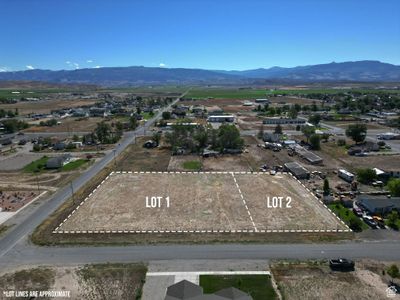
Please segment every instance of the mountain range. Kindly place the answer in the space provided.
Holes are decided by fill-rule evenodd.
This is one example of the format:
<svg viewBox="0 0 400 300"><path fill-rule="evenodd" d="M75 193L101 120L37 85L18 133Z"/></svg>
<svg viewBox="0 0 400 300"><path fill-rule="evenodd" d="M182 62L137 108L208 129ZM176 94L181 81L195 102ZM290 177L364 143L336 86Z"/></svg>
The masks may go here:
<svg viewBox="0 0 400 300"><path fill-rule="evenodd" d="M57 71L36 69L23 71L5 72L0 72L0 81L6 81L10 80L39 81L64 84L69 83L92 84L107 86L126 86L160 84L220 84L251 83L257 80L279 80L303 82L345 81L364 82L400 82L400 66L382 62L365 60L361 61L321 64L288 68L278 67L256 69L239 71L213 70L182 68L166 68L137 66L127 67L110 67L70 70L61 70Z"/></svg>

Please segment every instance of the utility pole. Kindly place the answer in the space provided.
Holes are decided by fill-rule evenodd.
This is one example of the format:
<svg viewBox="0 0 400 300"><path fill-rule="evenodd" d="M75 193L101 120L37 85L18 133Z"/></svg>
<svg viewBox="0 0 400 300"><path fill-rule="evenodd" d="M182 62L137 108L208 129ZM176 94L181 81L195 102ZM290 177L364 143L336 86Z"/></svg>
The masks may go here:
<svg viewBox="0 0 400 300"><path fill-rule="evenodd" d="M114 166L116 170L116 149L113 149L113 152Z"/></svg>
<svg viewBox="0 0 400 300"><path fill-rule="evenodd" d="M40 194L40 189L38 175L36 171L35 174L36 180L38 191Z"/></svg>
<svg viewBox="0 0 400 300"><path fill-rule="evenodd" d="M73 205L74 203L75 205L74 191L73 184L71 180L70 182L70 186L72 194Z"/></svg>

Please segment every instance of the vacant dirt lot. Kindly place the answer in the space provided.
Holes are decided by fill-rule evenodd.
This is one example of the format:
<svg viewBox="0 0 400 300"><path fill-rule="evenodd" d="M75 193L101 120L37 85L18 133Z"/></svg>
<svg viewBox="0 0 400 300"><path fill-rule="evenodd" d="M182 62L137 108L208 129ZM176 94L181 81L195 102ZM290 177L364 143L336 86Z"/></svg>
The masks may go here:
<svg viewBox="0 0 400 300"><path fill-rule="evenodd" d="M289 175L285 173L279 173L273 176L267 174L257 175L245 175L239 174L235 175L237 181L246 200L249 210L253 217L257 229L262 230L326 230L347 229L329 211L302 186ZM272 197L283 197L282 203L279 202L276 208L270 207L273 206ZM267 197L271 198L268 207Z"/></svg>
<svg viewBox="0 0 400 300"><path fill-rule="evenodd" d="M54 126L49 127L47 126L33 126L23 131L26 132L55 132L53 133L62 132L69 132L72 134L75 132L91 132L96 128L97 124L105 120L104 118L96 117L91 118L70 118L61 120L61 124Z"/></svg>
<svg viewBox="0 0 400 300"><path fill-rule="evenodd" d="M73 215L57 229L63 231L77 230L81 231L94 230L104 231L111 230L154 231L217 230L304 230L345 229L331 213L322 206L296 181L286 174L279 174L274 177L268 174L243 174L171 173L167 174L153 173L127 173L123 174L113 173ZM268 209L266 196L292 196L291 208ZM146 202L146 197L163 197L157 207L146 207L151 202ZM169 196L169 207L165 198Z"/></svg>
<svg viewBox="0 0 400 300"><path fill-rule="evenodd" d="M386 292L387 284L383 281L381 276L383 268L378 272L362 265L359 267L358 261L356 264L356 271L352 272L332 272L326 264L298 264L294 263L276 264L271 266L271 270L283 296L286 300L302 299L335 300L372 299L388 299Z"/></svg>

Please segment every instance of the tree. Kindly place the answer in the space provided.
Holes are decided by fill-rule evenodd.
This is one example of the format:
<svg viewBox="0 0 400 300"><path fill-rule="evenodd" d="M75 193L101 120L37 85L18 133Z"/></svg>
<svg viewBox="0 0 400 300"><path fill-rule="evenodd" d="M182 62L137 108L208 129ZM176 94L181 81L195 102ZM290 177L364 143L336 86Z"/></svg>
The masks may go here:
<svg viewBox="0 0 400 300"><path fill-rule="evenodd" d="M368 168L364 168L366 169L361 169L357 170L357 177L358 181L364 184L368 184L375 180L377 176L375 170Z"/></svg>
<svg viewBox="0 0 400 300"><path fill-rule="evenodd" d="M389 274L392 278L396 278L400 277L400 272L398 267L396 266L398 265L392 264L387 270L387 274Z"/></svg>
<svg viewBox="0 0 400 300"><path fill-rule="evenodd" d="M159 145L161 138L161 133L156 132L156 133L153 134L152 139L154 141L158 144L156 145Z"/></svg>
<svg viewBox="0 0 400 300"><path fill-rule="evenodd" d="M141 114L142 111L140 106L138 106L136 107L137 111L137 114Z"/></svg>
<svg viewBox="0 0 400 300"><path fill-rule="evenodd" d="M218 134L219 144L222 150L223 149L240 149L243 147L244 143L243 139L240 137L240 133L237 127L233 125L224 124L219 127Z"/></svg>
<svg viewBox="0 0 400 300"><path fill-rule="evenodd" d="M309 140L310 140L311 149L314 150L319 150L321 149L320 144L320 136L316 134L313 134L311 135Z"/></svg>
<svg viewBox="0 0 400 300"><path fill-rule="evenodd" d="M97 128L96 126L95 133L96 135L98 140L102 143L109 143L111 134L111 126L108 124L104 122L99 122L101 123L97 123Z"/></svg>
<svg viewBox="0 0 400 300"><path fill-rule="evenodd" d="M400 196L400 180L399 178L397 179L393 179L389 180L388 184L387 185L388 188L391 193L392 196L396 196L396 197Z"/></svg>
<svg viewBox="0 0 400 300"><path fill-rule="evenodd" d="M362 231L362 222L358 217L354 216L351 216L349 220L349 226L353 231L358 232Z"/></svg>
<svg viewBox="0 0 400 300"><path fill-rule="evenodd" d="M167 111L164 111L162 114L162 118L165 120L169 120L171 117L171 112Z"/></svg>
<svg viewBox="0 0 400 300"><path fill-rule="evenodd" d="M292 106L289 111L288 113L288 117L292 119L296 119L298 115L298 112L294 106Z"/></svg>
<svg viewBox="0 0 400 300"><path fill-rule="evenodd" d="M282 134L283 133L282 126L279 124L277 124L274 130L274 133L277 134Z"/></svg>
<svg viewBox="0 0 400 300"><path fill-rule="evenodd" d="M329 195L330 193L330 189L329 182L327 178L324 179L323 188L323 194L325 195Z"/></svg>
<svg viewBox="0 0 400 300"><path fill-rule="evenodd" d="M79 140L79 136L75 134L74 134L72 138L72 139L74 142L78 142Z"/></svg>
<svg viewBox="0 0 400 300"><path fill-rule="evenodd" d="M299 131L301 130L301 126L298 124L297 126L296 124L296 129L294 130Z"/></svg>
<svg viewBox="0 0 400 300"><path fill-rule="evenodd" d="M400 229L399 228L398 226L399 214L397 211L393 210L388 216L388 226L396 230Z"/></svg>
<svg viewBox="0 0 400 300"><path fill-rule="evenodd" d="M137 128L138 124L138 122L136 116L131 116L129 119L129 127L131 130L135 130Z"/></svg>
<svg viewBox="0 0 400 300"><path fill-rule="evenodd" d="M29 127L28 123L24 122L26 121L22 121L15 119L7 119L9 120L4 120L2 121L4 128L5 133L13 133L22 129L25 129Z"/></svg>
<svg viewBox="0 0 400 300"><path fill-rule="evenodd" d="M307 140L307 144L308 143L310 138L315 132L315 128L311 126L303 126L302 131Z"/></svg>
<svg viewBox="0 0 400 300"><path fill-rule="evenodd" d="M365 140L367 131L367 128L365 124L350 124L346 130L346 136L350 137L356 144L361 142Z"/></svg>
<svg viewBox="0 0 400 300"><path fill-rule="evenodd" d="M197 145L199 149L202 149L206 147L208 142L208 134L207 130L203 127L199 127L196 131L193 137L195 137L194 138L198 145Z"/></svg>
<svg viewBox="0 0 400 300"><path fill-rule="evenodd" d="M308 121L312 124L316 126L320 123L321 119L321 116L318 114L314 114L310 116L309 117Z"/></svg>

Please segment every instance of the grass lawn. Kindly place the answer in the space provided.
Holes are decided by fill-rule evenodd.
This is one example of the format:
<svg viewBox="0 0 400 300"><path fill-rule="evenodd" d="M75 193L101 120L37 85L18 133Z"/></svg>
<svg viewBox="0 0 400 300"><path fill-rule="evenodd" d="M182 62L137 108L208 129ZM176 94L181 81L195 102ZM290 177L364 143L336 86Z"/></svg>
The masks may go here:
<svg viewBox="0 0 400 300"><path fill-rule="evenodd" d="M277 299L277 295L272 285L270 276L266 275L230 275L226 276L222 275L200 275L200 286L204 288L204 293L213 293L225 288L234 287L239 289L247 293L255 300Z"/></svg>
<svg viewBox="0 0 400 300"><path fill-rule="evenodd" d="M185 169L190 170L197 171L201 169L201 162L199 161L187 161L183 163L184 170Z"/></svg>
<svg viewBox="0 0 400 300"><path fill-rule="evenodd" d="M148 112L142 112L141 115L142 115L144 120L148 120L152 118L154 115L154 114L152 115Z"/></svg>
<svg viewBox="0 0 400 300"><path fill-rule="evenodd" d="M347 225L349 225L350 219L353 218L358 218L354 213L353 211L343 206L342 204L338 203L332 203L334 204L329 204L328 206L335 214L339 216L339 218L343 220ZM361 226L362 230L368 229L369 228L367 224L366 224L362 221Z"/></svg>
<svg viewBox="0 0 400 300"><path fill-rule="evenodd" d="M61 171L70 171L76 169L80 167L86 163L90 161L86 159L79 159L68 163L61 168Z"/></svg>
<svg viewBox="0 0 400 300"><path fill-rule="evenodd" d="M50 159L46 156L43 156L43 157L39 159L32 162L24 167L23 169L25 172L29 172L33 173L36 172L40 172L44 170L48 159Z"/></svg>

